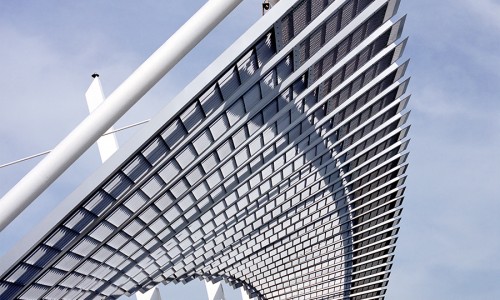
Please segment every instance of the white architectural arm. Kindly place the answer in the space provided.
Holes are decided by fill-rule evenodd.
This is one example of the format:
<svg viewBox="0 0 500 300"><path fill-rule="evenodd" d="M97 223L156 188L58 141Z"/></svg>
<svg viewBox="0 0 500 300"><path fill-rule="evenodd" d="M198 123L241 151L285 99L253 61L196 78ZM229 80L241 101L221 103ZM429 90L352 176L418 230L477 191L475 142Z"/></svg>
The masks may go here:
<svg viewBox="0 0 500 300"><path fill-rule="evenodd" d="M0 200L0 230L2 230L13 220L35 199L49 186L94 143L149 90L224 18L243 0L210 0L177 31L110 95L103 104L98 107L94 112L85 119L40 162L7 193Z"/></svg>

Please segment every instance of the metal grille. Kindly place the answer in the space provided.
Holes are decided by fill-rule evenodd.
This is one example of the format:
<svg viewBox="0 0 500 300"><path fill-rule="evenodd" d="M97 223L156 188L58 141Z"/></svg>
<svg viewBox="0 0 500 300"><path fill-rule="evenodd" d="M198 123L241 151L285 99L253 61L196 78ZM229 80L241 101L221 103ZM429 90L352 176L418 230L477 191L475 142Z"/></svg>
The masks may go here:
<svg viewBox="0 0 500 300"><path fill-rule="evenodd" d="M112 298L148 289L159 283L184 282L199 278L217 281L223 279L234 286L244 286L252 296L267 299L383 298L391 266L403 196L408 142L405 109L408 98L403 98L408 81L401 82L407 63L397 64L406 43L393 44L400 36L403 22L386 22L394 14L392 0L358 1L331 1L300 1L283 10L283 14L270 25L260 28L259 38L245 46L245 51L221 58L227 63L174 114L168 118L152 120L158 127L150 129L132 143L131 155L76 200L79 204L63 214L59 223L15 259L0 277L0 298L5 299L69 299ZM293 57L298 48L303 54L298 62Z"/></svg>

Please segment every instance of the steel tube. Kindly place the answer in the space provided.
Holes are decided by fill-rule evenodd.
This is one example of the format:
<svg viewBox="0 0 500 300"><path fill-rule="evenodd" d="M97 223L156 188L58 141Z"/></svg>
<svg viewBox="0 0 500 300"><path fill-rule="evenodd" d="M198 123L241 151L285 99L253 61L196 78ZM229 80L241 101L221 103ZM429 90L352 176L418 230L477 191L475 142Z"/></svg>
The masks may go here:
<svg viewBox="0 0 500 300"><path fill-rule="evenodd" d="M85 119L40 162L9 191L0 200L0 232L14 219L49 186L95 142L175 65L193 48L223 19L243 0L210 0L197 12L135 71L106 99L103 104Z"/></svg>

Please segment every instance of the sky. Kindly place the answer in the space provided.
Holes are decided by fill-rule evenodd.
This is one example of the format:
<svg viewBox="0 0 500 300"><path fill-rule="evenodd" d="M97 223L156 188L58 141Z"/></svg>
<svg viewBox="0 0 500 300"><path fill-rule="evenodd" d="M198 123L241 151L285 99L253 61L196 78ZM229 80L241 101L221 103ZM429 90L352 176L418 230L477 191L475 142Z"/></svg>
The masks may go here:
<svg viewBox="0 0 500 300"><path fill-rule="evenodd" d="M407 73L412 79L408 90L412 95L409 106L411 110L410 153L406 195L395 260L386 299L500 299L500 261L497 257L500 252L500 76L500 0L402 0L398 16L408 14L404 35L410 38L404 57L412 59ZM91 74L99 72L105 94L110 93L205 2L201 0L179 1L97 1L35 1L0 1L0 164L51 149L88 114L84 94L91 82ZM260 17L260 0L246 0L135 106L116 124L117 128L150 118L251 25ZM0 256L36 224L101 164L95 145L18 218L0 234ZM185 285L170 285L162 288L162 295L169 300L192 299L207 299L202 282L196 281ZM35 160L0 169L0 194L4 194L40 160ZM118 134L118 139L123 145L136 128ZM227 300L240 300L239 293L226 288Z"/></svg>

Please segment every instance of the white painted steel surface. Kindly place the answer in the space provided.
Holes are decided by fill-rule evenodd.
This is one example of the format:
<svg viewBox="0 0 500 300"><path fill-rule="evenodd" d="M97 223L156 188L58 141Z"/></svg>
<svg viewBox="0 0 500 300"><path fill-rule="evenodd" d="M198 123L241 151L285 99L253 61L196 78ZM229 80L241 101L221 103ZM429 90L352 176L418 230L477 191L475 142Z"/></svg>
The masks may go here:
<svg viewBox="0 0 500 300"><path fill-rule="evenodd" d="M208 300L226 300L223 289L222 282L213 283L210 281L205 281L205 284L208 296Z"/></svg>
<svg viewBox="0 0 500 300"><path fill-rule="evenodd" d="M162 300L162 298L159 289L156 287L155 287L144 293L138 292L137 291L136 296L137 300Z"/></svg>
<svg viewBox="0 0 500 300"><path fill-rule="evenodd" d="M114 133L114 128L110 127L102 137L97 140L97 144L100 156L103 163L112 155L118 150L118 142L115 134ZM100 80L98 75L94 77L94 78L89 88L85 94L86 99L88 108L90 114L96 109L103 103L105 99Z"/></svg>
<svg viewBox="0 0 500 300"><path fill-rule="evenodd" d="M13 220L95 142L131 107L148 91L179 61L198 43L226 16L239 4L242 0L210 0L175 33L111 94L101 106L84 120L39 163L8 192L0 199L0 230L2 230Z"/></svg>
<svg viewBox="0 0 500 300"><path fill-rule="evenodd" d="M0 263L0 297L7 299L117 297L139 291L145 292L158 284L185 283L194 280L224 281L235 288L241 287L252 297L259 299L383 299L388 281L396 243L404 191L408 138L406 89L409 81L403 78L408 62L399 62L407 40L399 41L405 18L393 20L398 0L283 0L201 74L134 138L61 204L43 224Z"/></svg>
<svg viewBox="0 0 500 300"><path fill-rule="evenodd" d="M242 288L241 291L242 300L257 300L257 298L251 298L247 292Z"/></svg>

